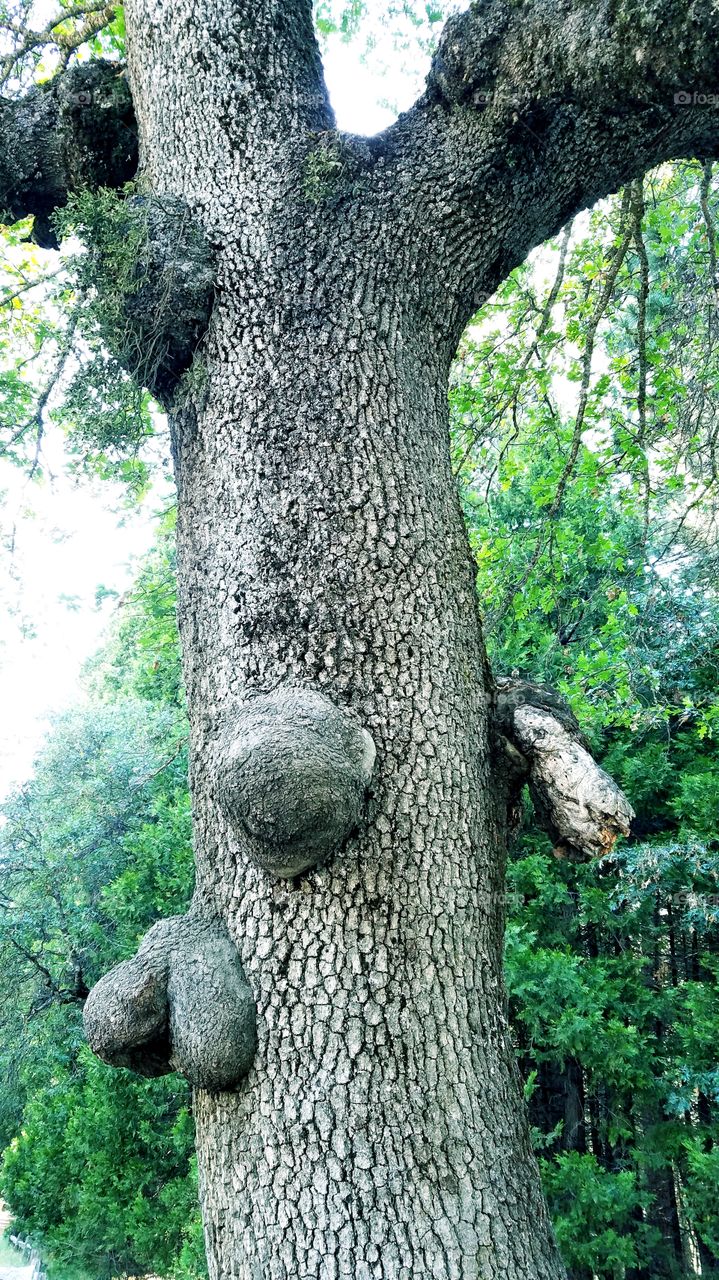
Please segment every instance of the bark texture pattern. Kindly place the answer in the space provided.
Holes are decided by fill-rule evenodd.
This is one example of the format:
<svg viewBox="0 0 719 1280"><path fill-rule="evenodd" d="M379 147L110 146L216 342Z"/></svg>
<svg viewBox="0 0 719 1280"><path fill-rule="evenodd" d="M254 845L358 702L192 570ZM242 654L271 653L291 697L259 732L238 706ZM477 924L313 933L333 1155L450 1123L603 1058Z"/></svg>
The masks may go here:
<svg viewBox="0 0 719 1280"><path fill-rule="evenodd" d="M214 1092L233 1089L249 1071L256 1047L254 1000L235 949L222 925L190 915L160 921L147 933L136 956L114 968L97 983L88 996L84 1011L85 1033L94 1052L107 1063L151 1077L178 1070L193 1086Z"/></svg>
<svg viewBox="0 0 719 1280"><path fill-rule="evenodd" d="M291 877L330 860L358 824L377 755L372 738L346 709L336 707L328 698L307 686L283 686L269 694L254 697L237 712L225 732L225 746L218 779L222 806L229 821L244 828L249 837L252 860L273 875Z"/></svg>
<svg viewBox="0 0 719 1280"><path fill-rule="evenodd" d="M223 1280L482 1278L553 1280L562 1275L531 1154L501 992L503 829L491 787L485 663L471 563L448 455L446 384L454 348L445 283L426 273L422 202L410 227L402 221L409 181L393 144L337 139L319 76L309 5L240 6L174 5L172 15L144 1L129 8L132 71L146 170L160 189L181 189L221 245L215 306L202 352L210 375L201 396L173 416L179 487L180 616L190 708L199 905L226 920L257 1002L258 1051L238 1094L196 1097L201 1186L212 1275ZM222 784L227 726L250 700L288 686L317 691L366 729L377 747L371 815L325 867L273 883L256 863L256 844L243 823L228 819ZM217 77L217 42L224 48L223 74ZM187 73L178 96L177 59ZM259 74L272 68L271 94ZM328 148L340 167L325 165Z"/></svg>

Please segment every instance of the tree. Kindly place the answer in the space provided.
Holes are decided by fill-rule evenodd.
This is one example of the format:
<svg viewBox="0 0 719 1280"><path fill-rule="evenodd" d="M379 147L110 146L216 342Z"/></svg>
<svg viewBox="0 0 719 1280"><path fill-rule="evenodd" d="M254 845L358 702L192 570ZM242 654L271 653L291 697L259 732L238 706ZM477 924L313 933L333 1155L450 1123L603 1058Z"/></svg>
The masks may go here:
<svg viewBox="0 0 719 1280"><path fill-rule="evenodd" d="M16 217L34 213L36 237L50 244L49 213L81 187L121 187L135 171L134 119L139 137L139 182L118 204L79 196L69 211L90 242L96 319L113 354L169 408L178 491L179 614L190 722L197 889L189 915L155 925L135 958L98 983L85 1008L90 1041L106 1059L156 1074L177 1066L194 1083L201 1193L211 1276L559 1277L565 1274L548 1226L507 1031L500 968L507 813L526 771L557 839L597 852L627 825L627 808L602 774L599 814L568 825L579 774L590 765L575 724L553 696L494 685L482 644L474 577L447 447L447 375L459 338L480 299L573 214L668 157L716 154L719 120L713 89L719 77L713 0L616 0L476 4L446 23L422 99L378 139L338 134L324 86L309 0L204 0L193 5L133 0L127 5L128 81L115 61L67 65L87 31L70 23L57 79L1 106L0 202ZM559 776L543 736L548 727L577 767ZM84 16L94 35L112 14L89 7ZM20 62L35 46L18 38Z"/></svg>

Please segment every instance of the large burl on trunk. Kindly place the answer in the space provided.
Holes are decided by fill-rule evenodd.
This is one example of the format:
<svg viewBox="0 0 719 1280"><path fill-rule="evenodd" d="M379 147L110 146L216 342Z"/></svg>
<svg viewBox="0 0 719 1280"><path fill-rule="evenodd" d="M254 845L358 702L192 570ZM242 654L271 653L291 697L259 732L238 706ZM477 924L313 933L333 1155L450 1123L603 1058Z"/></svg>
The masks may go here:
<svg viewBox="0 0 719 1280"><path fill-rule="evenodd" d="M194 1085L202 1199L211 1275L222 1280L559 1280L564 1275L543 1204L506 1023L501 971L505 837L518 786L528 779L556 844L600 853L629 822L628 805L599 770L587 789L588 756L569 713L545 691L493 686L482 643L473 569L449 463L446 380L458 339L478 300L572 214L663 157L717 152L717 109L675 102L675 93L719 84L714 0L486 0L448 23L421 101L380 138L338 134L325 91L307 0L128 0L129 70L144 186L164 208L186 207L215 264L214 298L193 293L190 260L177 264L178 299L193 296L194 316L212 310L189 376L166 334L162 395L170 410L179 497L180 616L191 731L198 888L190 915L154 927L136 958L98 983L87 1004L88 1034L103 1058L149 1072L182 1069ZM56 201L73 185L66 148L45 140L33 169L32 199L46 154ZM49 128L70 128L69 114L48 112Z"/></svg>

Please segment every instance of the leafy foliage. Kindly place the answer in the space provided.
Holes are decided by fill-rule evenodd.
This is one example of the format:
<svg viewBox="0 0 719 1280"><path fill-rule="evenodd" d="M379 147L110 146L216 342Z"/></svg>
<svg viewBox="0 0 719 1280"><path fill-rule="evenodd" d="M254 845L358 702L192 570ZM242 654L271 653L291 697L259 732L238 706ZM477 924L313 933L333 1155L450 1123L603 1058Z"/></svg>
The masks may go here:
<svg viewBox="0 0 719 1280"><path fill-rule="evenodd" d="M90 52L107 57L124 56L125 26L122 6L102 0L87 0L78 4L73 0L58 0L52 7L38 6L31 0L3 0L0 4L0 26L3 32L3 47L0 59L0 89L4 92L22 90L35 83L46 81L80 57L86 56Z"/></svg>
<svg viewBox="0 0 719 1280"><path fill-rule="evenodd" d="M669 167L595 210L509 279L466 335L452 390L454 456L478 568L478 582L494 667L559 685L638 813L632 839L609 860L583 867L555 861L530 818L510 864L506 969L514 1028L546 1188L561 1245L574 1280L650 1280L687 1275L685 1258L693 1250L705 1276L719 1274L717 1201L712 1189L719 1135L716 1065L719 877L717 714L717 401L716 182L708 166Z"/></svg>
<svg viewBox="0 0 719 1280"><path fill-rule="evenodd" d="M187 1250L187 1224L196 1217L196 1178L192 1148L192 1125L187 1088L174 1077L151 1082L149 1087L125 1073L109 1073L83 1045L71 1065L59 1068L51 1080L36 1090L24 1111L22 1130L6 1152L1 1173L22 1230L49 1245L50 1276L80 1269L95 1277L160 1273L187 1274L181 1251Z"/></svg>
<svg viewBox="0 0 719 1280"><path fill-rule="evenodd" d="M1 1173L2 1193L12 1204L20 1228L40 1243L60 1275L72 1267L93 1278L156 1272L192 1280L205 1273L199 1246L188 1089L175 1077L144 1084L127 1073L108 1072L87 1050L81 1030L81 1007L89 986L113 964L133 953L153 920L185 909L192 885L190 813L186 782L185 723L179 694L174 616L167 614L168 638L161 635L161 616L154 612L150 565L143 577L145 590L130 606L137 611L149 600L148 627L154 656L148 670L140 664L132 646L140 622L126 613L108 651L105 677L99 660L93 676L95 701L59 719L38 762L34 778L4 806L0 838L1 1064L5 1083L0 1101L0 1139L7 1148Z"/></svg>

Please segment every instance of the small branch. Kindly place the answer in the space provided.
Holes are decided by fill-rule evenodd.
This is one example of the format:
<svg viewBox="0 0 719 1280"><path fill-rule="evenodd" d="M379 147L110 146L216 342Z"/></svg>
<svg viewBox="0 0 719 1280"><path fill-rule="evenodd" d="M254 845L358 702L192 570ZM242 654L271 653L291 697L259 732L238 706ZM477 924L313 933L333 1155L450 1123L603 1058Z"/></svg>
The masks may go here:
<svg viewBox="0 0 719 1280"><path fill-rule="evenodd" d="M526 682L497 678L496 686L495 725L499 732L504 758L510 760L512 780L509 790L508 807L516 812L518 794L524 782L528 783L539 825L551 836L557 856L604 856L611 850L619 834L628 835L634 814L626 797L609 775L596 764L569 705L556 691Z"/></svg>
<svg viewBox="0 0 719 1280"><path fill-rule="evenodd" d="M133 784L133 789L140 789L163 772L175 761L187 744L190 736L186 735L179 739L171 755L166 759L154 770Z"/></svg>
<svg viewBox="0 0 719 1280"><path fill-rule="evenodd" d="M69 54L91 39L113 20L116 6L101 0L101 3L90 3L73 6L63 11L53 19L40 31L26 29L17 45L0 60L0 86L4 86L12 77L19 62L29 53L48 45L55 45ZM84 24L76 31L62 36L54 35L58 28L79 18L85 18Z"/></svg>
<svg viewBox="0 0 719 1280"><path fill-rule="evenodd" d="M550 323L552 310L557 300L565 274L566 262L574 223L570 221L563 230L560 246L557 268L552 286L540 313L540 320L532 343L519 365L515 388L512 396L505 399L494 412L492 422L500 422L507 409L511 408L516 416L520 379L528 367L533 354L541 362L539 344ZM510 442L505 442L487 481L484 501L488 501L491 484L501 464L513 437L510 437ZM460 473L478 439L478 432L473 431L467 444L454 470L456 475ZM484 432L490 424L483 424Z"/></svg>
<svg viewBox="0 0 719 1280"><path fill-rule="evenodd" d="M14 445L18 444L34 426L36 432L36 441L33 461L29 473L29 479L33 478L39 465L44 431L44 415L49 401L62 376L68 359L71 353L78 320L77 315L73 314L63 338L54 367L39 395L31 417L15 429L9 441L5 444L0 444L0 457L7 455Z"/></svg>
<svg viewBox="0 0 719 1280"><path fill-rule="evenodd" d="M16 940L10 933L6 933L5 936L10 945L32 965L43 978L45 986L54 994L59 994L59 989L51 973L38 957L31 952Z"/></svg>
<svg viewBox="0 0 719 1280"><path fill-rule="evenodd" d="M719 267L717 261L717 236L715 224L709 203L713 167L711 161L706 161L703 166L703 170L700 188L700 205L706 229L710 266L710 278L716 301L719 302Z"/></svg>
<svg viewBox="0 0 719 1280"><path fill-rule="evenodd" d="M38 288L55 279L66 269L63 266L53 271L41 276L36 279L27 280L19 273L24 283L14 291L0 296L0 308L11 305L14 301L33 289Z"/></svg>
<svg viewBox="0 0 719 1280"><path fill-rule="evenodd" d="M638 379L637 402L638 424L637 442L642 454L644 477L642 549L646 547L649 530L651 494L651 478L647 450L647 385L648 369L647 346L647 312L650 287L650 272L648 256L643 236L643 222L645 210L643 181L639 180L631 186L632 234L640 265L640 282L637 297L637 327Z"/></svg>

